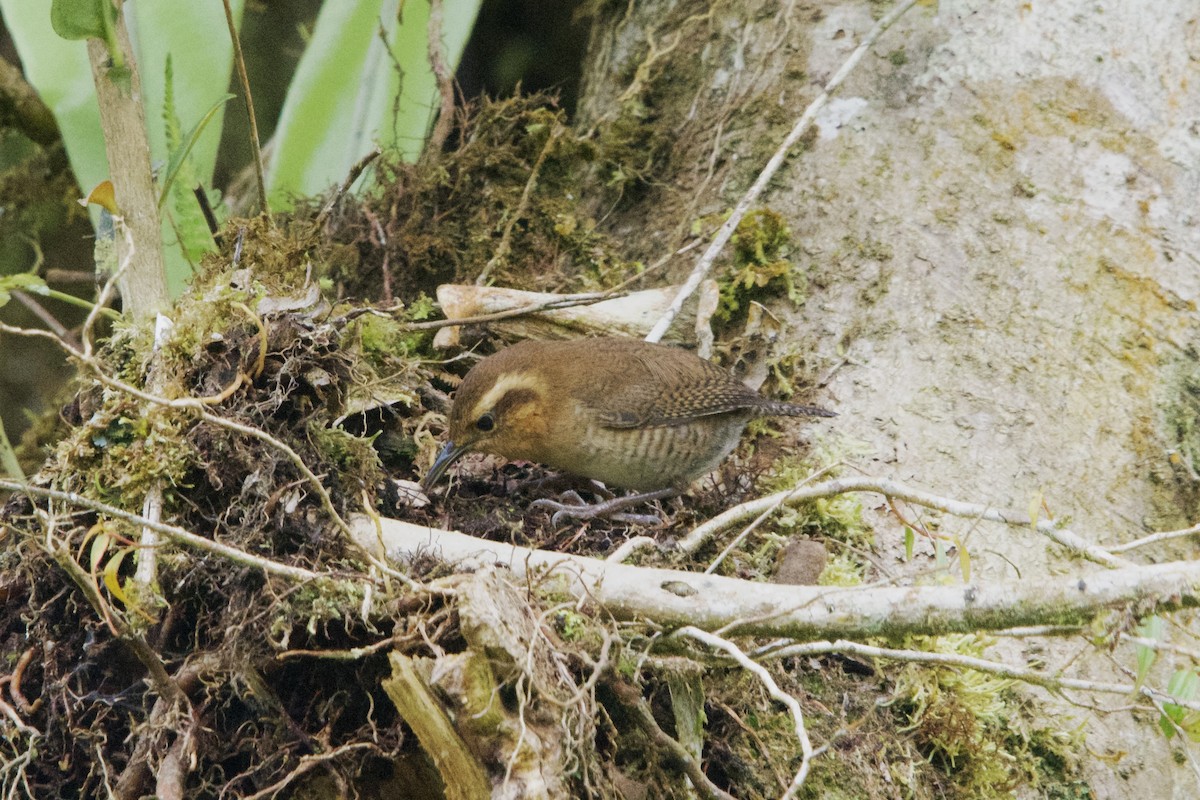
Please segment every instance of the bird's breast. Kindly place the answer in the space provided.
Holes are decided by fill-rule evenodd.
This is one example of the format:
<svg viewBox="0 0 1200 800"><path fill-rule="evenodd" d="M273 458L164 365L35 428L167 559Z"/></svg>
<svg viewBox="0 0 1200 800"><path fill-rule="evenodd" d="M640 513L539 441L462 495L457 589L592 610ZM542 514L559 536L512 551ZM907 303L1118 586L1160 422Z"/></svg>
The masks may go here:
<svg viewBox="0 0 1200 800"><path fill-rule="evenodd" d="M571 431L554 432L544 441L545 448L535 459L554 468L601 481L610 486L645 491L684 486L692 480L716 467L736 446L749 415L740 413L709 416L673 425L627 428L608 427L601 423L594 411L577 407L566 425Z"/></svg>

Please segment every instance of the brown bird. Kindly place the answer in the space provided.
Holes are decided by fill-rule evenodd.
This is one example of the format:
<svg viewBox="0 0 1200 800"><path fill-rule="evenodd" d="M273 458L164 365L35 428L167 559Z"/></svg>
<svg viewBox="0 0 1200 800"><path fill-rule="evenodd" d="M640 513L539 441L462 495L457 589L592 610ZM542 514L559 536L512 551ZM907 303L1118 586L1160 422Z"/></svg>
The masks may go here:
<svg viewBox="0 0 1200 800"><path fill-rule="evenodd" d="M621 508L635 501L666 496L682 490L694 479L714 469L735 447L748 420L757 416L836 416L828 410L767 399L735 379L728 372L688 351L632 339L610 337L564 341L523 341L480 361L467 373L455 395L448 421L449 438L422 483L428 490L455 460L469 451L486 452L512 459L528 460L617 487L636 490L647 495L621 499ZM595 516L594 511L569 516Z"/></svg>

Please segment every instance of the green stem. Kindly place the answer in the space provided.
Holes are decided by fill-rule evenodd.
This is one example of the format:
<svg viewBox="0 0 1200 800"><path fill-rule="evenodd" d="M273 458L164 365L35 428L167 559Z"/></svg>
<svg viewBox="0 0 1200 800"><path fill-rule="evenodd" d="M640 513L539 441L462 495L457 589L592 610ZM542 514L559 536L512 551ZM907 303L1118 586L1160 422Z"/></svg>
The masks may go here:
<svg viewBox="0 0 1200 800"><path fill-rule="evenodd" d="M27 478L21 466L14 450L6 434L2 419L0 419L0 469L23 484L27 482Z"/></svg>

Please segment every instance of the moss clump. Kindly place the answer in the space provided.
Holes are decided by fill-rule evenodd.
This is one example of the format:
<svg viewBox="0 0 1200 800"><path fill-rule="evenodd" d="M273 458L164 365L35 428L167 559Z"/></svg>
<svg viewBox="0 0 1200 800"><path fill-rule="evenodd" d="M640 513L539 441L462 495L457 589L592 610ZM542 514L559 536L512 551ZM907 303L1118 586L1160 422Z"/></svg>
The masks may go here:
<svg viewBox="0 0 1200 800"><path fill-rule="evenodd" d="M957 795L972 798L1005 798L1019 787L1056 787L1055 791L1085 787L1078 777L1081 732L1037 718L1028 701L1013 687L1013 681L966 669L934 667L912 663L889 671L893 678L892 698L888 703L902 732L912 737L913 743L930 764L952 779ZM950 635L938 637L914 637L904 645L919 650L983 657L990 641L977 635Z"/></svg>
<svg viewBox="0 0 1200 800"><path fill-rule="evenodd" d="M379 175L375 188L356 204L345 201L333 243L327 247L339 255L328 259L330 276L341 294L412 303L442 282L472 282L486 269L489 282L531 289L559 289L568 273L597 283L621 277L630 269L614 243L600 233L585 198L594 197L594 172L598 163L611 160L604 145L573 131L550 96L538 95L492 101L484 99L460 116L451 149L411 165L385 155L375 167Z"/></svg>
<svg viewBox="0 0 1200 800"><path fill-rule="evenodd" d="M795 305L800 305L804 298L804 279L788 258L791 232L782 216L772 210L763 209L747 214L739 224L732 238L734 248L732 264L718 280L720 295L716 318L726 323L744 320L748 303L783 296Z"/></svg>

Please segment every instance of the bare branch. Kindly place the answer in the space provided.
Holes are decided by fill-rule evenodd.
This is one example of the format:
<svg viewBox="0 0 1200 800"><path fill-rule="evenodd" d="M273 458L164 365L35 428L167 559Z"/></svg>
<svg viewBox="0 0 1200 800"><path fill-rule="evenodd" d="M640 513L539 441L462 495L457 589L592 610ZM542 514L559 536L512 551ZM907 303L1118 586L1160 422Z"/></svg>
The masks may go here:
<svg viewBox="0 0 1200 800"><path fill-rule="evenodd" d="M790 489L738 505L696 528L677 544L685 554L692 554L720 532L739 525L776 506L782 496L785 505L794 505L820 498L853 492L871 492L934 509L963 518L1001 523L1017 527L1030 527L1059 544L1092 561L1111 567L1128 567L1133 563L1114 556L1106 549L1090 543L1070 530L1059 526L1052 520L1032 520L1027 513L941 497L892 480L869 478L841 478L806 488Z"/></svg>
<svg viewBox="0 0 1200 800"><path fill-rule="evenodd" d="M1200 562L1175 562L1032 580L946 586L846 588L755 583L726 577L666 569L643 568L477 539L466 535L379 517L378 526L367 517L352 517L353 538L363 547L397 562L428 552L463 568L500 563L519 575L538 574L544 579L557 576L564 590L583 601L597 604L619 619L646 619L668 629L692 624L699 629L736 631L738 635L784 636L799 639L878 636L896 638L906 635L1009 629L1021 625L1082 624L1116 606L1136 603L1140 613L1200 606Z"/></svg>

